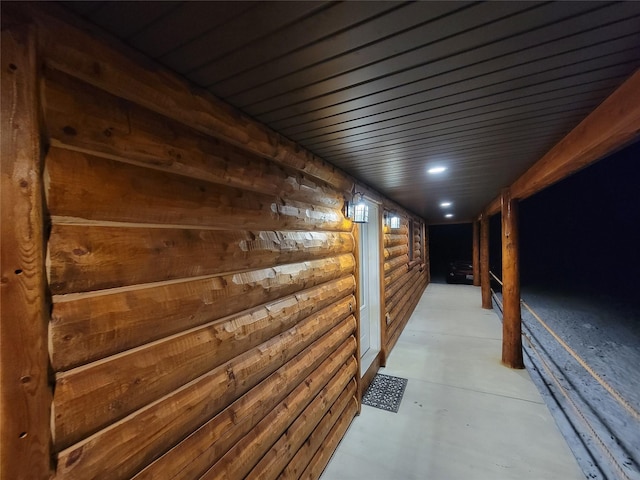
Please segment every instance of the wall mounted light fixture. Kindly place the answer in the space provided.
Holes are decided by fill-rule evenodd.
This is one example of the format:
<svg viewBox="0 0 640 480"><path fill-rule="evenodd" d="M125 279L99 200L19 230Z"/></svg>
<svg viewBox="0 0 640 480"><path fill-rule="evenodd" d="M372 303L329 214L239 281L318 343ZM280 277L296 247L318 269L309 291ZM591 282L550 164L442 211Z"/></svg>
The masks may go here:
<svg viewBox="0 0 640 480"><path fill-rule="evenodd" d="M347 217L351 219L354 223L368 223L368 207L365 202L363 194L359 192L355 192L351 202L346 202L346 207Z"/></svg>
<svg viewBox="0 0 640 480"><path fill-rule="evenodd" d="M385 215L385 224L391 229L396 229L400 228L400 218L396 212L387 212Z"/></svg>

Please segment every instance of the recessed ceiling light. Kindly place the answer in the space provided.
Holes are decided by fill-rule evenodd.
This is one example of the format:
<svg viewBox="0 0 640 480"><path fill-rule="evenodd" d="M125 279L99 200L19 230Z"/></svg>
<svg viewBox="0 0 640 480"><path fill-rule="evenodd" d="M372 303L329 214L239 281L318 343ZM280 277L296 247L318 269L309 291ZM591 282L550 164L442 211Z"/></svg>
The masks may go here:
<svg viewBox="0 0 640 480"><path fill-rule="evenodd" d="M437 167L433 167L429 168L427 172L430 174L436 174L444 172L446 169L446 167L440 166L435 166Z"/></svg>
<svg viewBox="0 0 640 480"><path fill-rule="evenodd" d="M445 218L452 218L454 215L450 213L448 214L447 215L446 213Z"/></svg>
<svg viewBox="0 0 640 480"><path fill-rule="evenodd" d="M452 205L452 203L450 202L443 202L439 205L442 207L448 207Z"/></svg>

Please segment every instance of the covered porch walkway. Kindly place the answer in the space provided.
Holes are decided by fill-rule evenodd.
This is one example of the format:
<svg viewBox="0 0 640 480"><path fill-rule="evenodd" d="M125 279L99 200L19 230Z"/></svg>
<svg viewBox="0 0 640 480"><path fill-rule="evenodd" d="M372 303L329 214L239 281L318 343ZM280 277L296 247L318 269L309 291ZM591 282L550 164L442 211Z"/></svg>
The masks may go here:
<svg viewBox="0 0 640 480"><path fill-rule="evenodd" d="M381 373L409 379L398 414L363 405L361 415L354 420L322 476L322 480L369 479L519 479L583 479L584 476L526 370L512 370L501 365L501 322L494 311L480 309L480 290L474 286L430 284L424 294Z"/></svg>

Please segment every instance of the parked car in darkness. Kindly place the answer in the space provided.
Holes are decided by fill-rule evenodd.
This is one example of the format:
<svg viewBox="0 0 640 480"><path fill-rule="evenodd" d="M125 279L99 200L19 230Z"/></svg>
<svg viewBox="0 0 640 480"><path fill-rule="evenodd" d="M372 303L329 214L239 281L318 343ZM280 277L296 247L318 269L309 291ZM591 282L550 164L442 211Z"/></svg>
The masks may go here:
<svg viewBox="0 0 640 480"><path fill-rule="evenodd" d="M454 261L449 264L449 268L447 273L446 280L447 283L460 283L473 284L473 269L472 262L468 261Z"/></svg>

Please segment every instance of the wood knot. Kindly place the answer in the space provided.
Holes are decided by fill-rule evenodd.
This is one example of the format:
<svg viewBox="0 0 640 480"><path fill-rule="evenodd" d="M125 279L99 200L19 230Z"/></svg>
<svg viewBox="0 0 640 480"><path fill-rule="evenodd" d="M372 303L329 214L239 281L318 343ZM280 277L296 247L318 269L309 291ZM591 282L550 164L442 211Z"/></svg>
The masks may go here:
<svg viewBox="0 0 640 480"><path fill-rule="evenodd" d="M70 135L73 136L77 135L77 131L72 127L70 126L64 126L62 130L66 135Z"/></svg>
<svg viewBox="0 0 640 480"><path fill-rule="evenodd" d="M80 447L70 453L66 461L65 466L68 467L74 464L81 457L83 449L83 447Z"/></svg>

